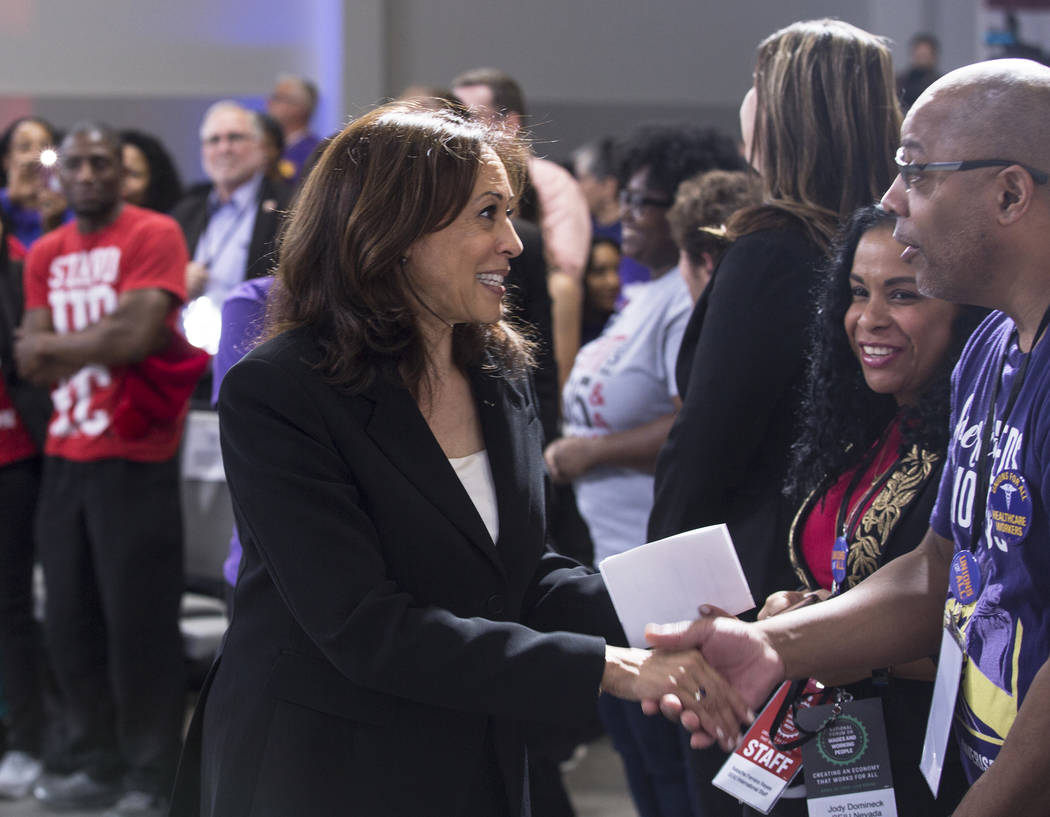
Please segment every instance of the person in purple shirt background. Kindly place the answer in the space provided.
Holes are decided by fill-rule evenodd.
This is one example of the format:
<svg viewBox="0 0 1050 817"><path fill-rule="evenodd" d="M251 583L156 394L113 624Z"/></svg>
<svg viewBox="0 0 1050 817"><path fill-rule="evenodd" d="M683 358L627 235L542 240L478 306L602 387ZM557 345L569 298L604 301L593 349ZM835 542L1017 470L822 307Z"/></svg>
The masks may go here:
<svg viewBox="0 0 1050 817"><path fill-rule="evenodd" d="M611 239L619 246L622 242L622 225L620 216L619 185L614 140L608 136L580 147L573 153L573 171L587 201L592 220L593 237ZM619 272L621 287L625 288L635 283L650 281L650 270L637 261L625 255L621 257Z"/></svg>
<svg viewBox="0 0 1050 817"><path fill-rule="evenodd" d="M223 302L221 310L222 327L217 351L213 360L213 375L211 401L213 406L217 404L221 382L227 371L236 363L254 346L262 331L267 299L274 280L272 276L248 279L237 286ZM236 583L242 550L237 530L235 525L231 537L229 551L223 567L223 574L231 590ZM227 596L227 602L232 610L232 591Z"/></svg>
<svg viewBox="0 0 1050 817"><path fill-rule="evenodd" d="M282 174L293 182L298 181L302 168L321 140L319 136L310 130L310 122L318 103L318 90L314 83L302 77L286 74L279 77L267 101L266 112L278 122L283 130L285 146L282 161L285 165Z"/></svg>

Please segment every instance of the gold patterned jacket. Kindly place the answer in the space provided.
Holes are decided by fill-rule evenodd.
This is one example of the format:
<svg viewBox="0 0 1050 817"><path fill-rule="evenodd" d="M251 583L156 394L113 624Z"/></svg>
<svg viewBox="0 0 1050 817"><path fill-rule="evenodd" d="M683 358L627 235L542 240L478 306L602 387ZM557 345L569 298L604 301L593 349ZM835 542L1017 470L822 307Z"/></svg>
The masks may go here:
<svg viewBox="0 0 1050 817"><path fill-rule="evenodd" d="M848 589L871 574L886 562L915 548L925 533L936 495L943 462L939 454L922 449L916 445L894 461L890 474L859 521L847 534L849 545L846 569L847 575L844 587ZM802 556L801 537L809 513L835 480L828 480L821 489L810 494L796 513L789 530L789 551L792 565L805 589L810 590L818 587Z"/></svg>

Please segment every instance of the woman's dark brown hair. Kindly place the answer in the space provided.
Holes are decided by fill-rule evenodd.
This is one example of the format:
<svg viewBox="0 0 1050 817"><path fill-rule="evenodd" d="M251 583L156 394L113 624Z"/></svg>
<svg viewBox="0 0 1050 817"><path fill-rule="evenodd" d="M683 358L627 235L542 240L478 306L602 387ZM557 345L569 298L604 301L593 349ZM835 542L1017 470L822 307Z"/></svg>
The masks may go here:
<svg viewBox="0 0 1050 817"><path fill-rule="evenodd" d="M728 226L734 237L788 221L802 225L816 244L826 249L838 229L855 209L878 200L897 174L892 158L898 141L901 118L890 51L884 39L842 21L825 19L795 23L769 36L758 47L754 83L758 98L752 142L752 165L757 157L763 185L763 205L739 212Z"/></svg>
<svg viewBox="0 0 1050 817"><path fill-rule="evenodd" d="M527 148L517 136L496 126L467 121L453 111L426 111L410 103L397 102L379 107L353 122L331 141L304 183L282 235L275 288L269 307L268 336L307 326L317 335L323 350L322 368L333 381L360 392L381 375L403 383L418 397L427 380L427 352L415 315L420 303L403 262L407 249L419 238L448 226L467 203L485 155L491 150L502 160L516 194L524 182ZM529 344L504 320L492 325L459 324L453 330L453 355L458 366L483 365L520 375L530 363Z"/></svg>

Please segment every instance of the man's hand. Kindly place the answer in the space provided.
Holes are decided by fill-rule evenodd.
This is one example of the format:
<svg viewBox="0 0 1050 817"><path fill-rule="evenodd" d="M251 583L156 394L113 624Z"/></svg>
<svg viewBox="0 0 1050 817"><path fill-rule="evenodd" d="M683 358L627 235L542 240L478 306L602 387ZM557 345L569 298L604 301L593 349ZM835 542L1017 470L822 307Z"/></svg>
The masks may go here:
<svg viewBox="0 0 1050 817"><path fill-rule="evenodd" d="M741 696L729 686L724 678L712 669L699 652L690 648L676 652L606 646L606 664L601 683L602 691L627 700L640 700L670 696L683 701L702 732L710 737L705 746L716 740L727 751L731 751L740 739L742 725L749 725L754 719L753 712Z"/></svg>
<svg viewBox="0 0 1050 817"><path fill-rule="evenodd" d="M53 332L36 331L28 332L22 328L15 328L14 354L17 372L22 379L39 386L49 386L61 379L72 375L78 370L79 366L61 363L53 354L50 347L51 342L55 336Z"/></svg>
<svg viewBox="0 0 1050 817"><path fill-rule="evenodd" d="M186 278L187 300L192 300L203 293L209 279L209 274L208 267L202 263L195 261L191 261L187 264L186 271Z"/></svg>
<svg viewBox="0 0 1050 817"><path fill-rule="evenodd" d="M593 467L592 449L595 442L594 438L578 437L562 437L549 444L544 453L544 457L554 483L565 483L570 482L580 477Z"/></svg>
<svg viewBox="0 0 1050 817"><path fill-rule="evenodd" d="M706 606L701 608L702 617L690 623L651 625L647 628L646 637L651 646L660 650L699 649L710 666L724 677L727 683L740 694L748 706L755 709L766 699L772 690L785 676L783 663L766 636L755 625L742 622L715 608ZM649 698L642 701L643 710L649 715L661 710L669 719L679 719L684 727L692 732L691 744L695 749L708 747L718 736L708 733L689 702L674 694L666 694L658 700Z"/></svg>

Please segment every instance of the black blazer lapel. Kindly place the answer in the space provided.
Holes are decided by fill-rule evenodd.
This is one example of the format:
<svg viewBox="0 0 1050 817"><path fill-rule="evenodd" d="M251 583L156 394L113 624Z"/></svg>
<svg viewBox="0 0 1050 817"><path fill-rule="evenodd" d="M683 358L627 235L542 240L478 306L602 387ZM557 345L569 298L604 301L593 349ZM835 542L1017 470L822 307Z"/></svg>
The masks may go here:
<svg viewBox="0 0 1050 817"><path fill-rule="evenodd" d="M472 383L498 499L499 523L498 550L509 572L514 573L513 561L530 553L532 549L543 545L545 508L542 457L542 428L522 386L517 385L502 377L476 371L472 375Z"/></svg>
<svg viewBox="0 0 1050 817"><path fill-rule="evenodd" d="M486 555L502 573L504 569L495 546L477 510L427 425L415 402L406 389L385 383L377 383L363 395L373 401L375 406L366 426L367 433L388 458L419 492L461 531L467 539Z"/></svg>

